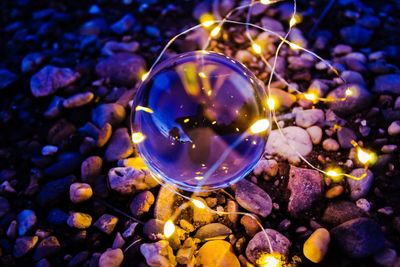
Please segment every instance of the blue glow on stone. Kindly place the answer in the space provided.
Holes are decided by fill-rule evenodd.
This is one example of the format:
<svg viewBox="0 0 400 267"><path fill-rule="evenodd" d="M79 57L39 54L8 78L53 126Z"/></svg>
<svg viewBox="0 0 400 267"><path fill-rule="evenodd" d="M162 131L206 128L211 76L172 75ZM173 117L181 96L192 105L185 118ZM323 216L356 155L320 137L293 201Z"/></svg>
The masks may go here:
<svg viewBox="0 0 400 267"><path fill-rule="evenodd" d="M238 62L218 53L196 51L182 54L167 60L157 65L140 87L135 97L132 109L132 132L141 132L145 137L144 141L136 145L139 153L153 174L166 182L186 190L193 191L212 190L229 186L247 175L258 161L264 150L266 133L250 134L248 130L252 124L258 120L266 117L266 110L262 104L265 96L263 87L256 77L244 66ZM154 112L134 111L136 106L148 107Z"/></svg>

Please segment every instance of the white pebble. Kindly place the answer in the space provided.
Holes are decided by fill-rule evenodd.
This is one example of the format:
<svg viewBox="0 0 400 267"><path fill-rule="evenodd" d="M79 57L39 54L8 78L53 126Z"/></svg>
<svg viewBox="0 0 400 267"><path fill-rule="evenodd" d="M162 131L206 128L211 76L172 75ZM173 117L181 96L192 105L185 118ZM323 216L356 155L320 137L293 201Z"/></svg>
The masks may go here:
<svg viewBox="0 0 400 267"><path fill-rule="evenodd" d="M306 130L310 136L312 143L316 145L320 143L322 139L323 132L321 128L318 126L312 126L306 129Z"/></svg>
<svg viewBox="0 0 400 267"><path fill-rule="evenodd" d="M338 151L340 147L339 143L334 139L330 138L329 138L325 140L324 140L322 144L324 150L329 151Z"/></svg>
<svg viewBox="0 0 400 267"><path fill-rule="evenodd" d="M388 131L389 135L394 136L396 136L400 134L400 121L395 121L393 122L392 122L388 128Z"/></svg>
<svg viewBox="0 0 400 267"><path fill-rule="evenodd" d="M371 205L369 201L364 198L361 198L356 201L356 203L357 207L364 211L365 212L369 212L371 208Z"/></svg>

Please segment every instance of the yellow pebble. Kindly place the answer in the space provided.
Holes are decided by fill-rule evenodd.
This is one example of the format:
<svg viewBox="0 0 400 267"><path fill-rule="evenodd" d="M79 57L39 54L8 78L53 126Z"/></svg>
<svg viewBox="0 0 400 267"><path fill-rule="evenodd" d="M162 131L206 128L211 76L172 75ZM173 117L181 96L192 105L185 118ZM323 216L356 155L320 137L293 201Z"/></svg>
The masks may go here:
<svg viewBox="0 0 400 267"><path fill-rule="evenodd" d="M71 213L69 217L68 216L67 224L72 227L74 227L80 229L85 229L89 227L90 227L92 221L92 217L88 214L77 212L73 212L75 213Z"/></svg>
<svg viewBox="0 0 400 267"><path fill-rule="evenodd" d="M303 248L303 252L306 258L310 260L311 262L315 263L319 263L322 261L328 250L329 245L330 241L330 235L329 231L324 228L320 228L316 230L315 230L311 235L305 242Z"/></svg>
<svg viewBox="0 0 400 267"><path fill-rule="evenodd" d="M337 185L331 188L325 193L325 197L329 199L331 199L341 195L344 191L344 190L343 186L339 185Z"/></svg>

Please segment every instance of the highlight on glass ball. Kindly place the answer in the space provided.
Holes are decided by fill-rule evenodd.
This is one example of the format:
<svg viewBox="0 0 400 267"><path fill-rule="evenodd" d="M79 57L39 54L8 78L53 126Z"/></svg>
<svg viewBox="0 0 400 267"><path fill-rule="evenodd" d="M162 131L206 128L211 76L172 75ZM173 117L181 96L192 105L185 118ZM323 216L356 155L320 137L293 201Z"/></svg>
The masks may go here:
<svg viewBox="0 0 400 267"><path fill-rule="evenodd" d="M267 113L263 103L265 99L263 85L244 65L230 58L218 53L202 51L193 51L176 56L158 64L144 80L135 97L132 109L132 138L138 151L153 175L165 182L189 191L212 190L229 186L246 176L253 168L263 154L269 122L266 118Z"/></svg>

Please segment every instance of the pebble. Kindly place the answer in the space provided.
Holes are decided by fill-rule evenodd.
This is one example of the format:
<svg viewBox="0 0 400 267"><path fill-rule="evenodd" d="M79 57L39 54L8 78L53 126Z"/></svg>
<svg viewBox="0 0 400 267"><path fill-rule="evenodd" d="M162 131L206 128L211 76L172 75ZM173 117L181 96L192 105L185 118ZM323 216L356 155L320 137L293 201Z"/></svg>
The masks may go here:
<svg viewBox="0 0 400 267"><path fill-rule="evenodd" d="M125 118L126 117L126 113L125 109L122 105L115 103L109 103L105 104L102 104L96 107L92 112L92 120L98 127L102 127L107 123L108 123L115 127L116 126L120 124Z"/></svg>
<svg viewBox="0 0 400 267"><path fill-rule="evenodd" d="M60 119L55 123L53 125L50 129L48 133L47 139L50 144L54 145L58 145L71 136L76 132L76 127L71 123L64 119ZM64 155L72 154L74 153L64 153Z"/></svg>
<svg viewBox="0 0 400 267"><path fill-rule="evenodd" d="M344 187L341 185L336 185L326 191L325 196L326 198L330 199L335 198L341 195L344 191Z"/></svg>
<svg viewBox="0 0 400 267"><path fill-rule="evenodd" d="M389 216L393 215L394 211L392 207L388 206L386 207L384 207L377 210L377 212L384 215Z"/></svg>
<svg viewBox="0 0 400 267"><path fill-rule="evenodd" d="M294 166L290 166L288 189L291 191L288 206L288 210L291 215L297 217L303 215L307 211L312 208L315 202L321 198L323 189L323 179L322 175L318 172L314 170L310 169L298 168Z"/></svg>
<svg viewBox="0 0 400 267"><path fill-rule="evenodd" d="M112 245L112 249L121 248L125 245L126 242L125 241L122 235L118 232L117 233L115 237Z"/></svg>
<svg viewBox="0 0 400 267"><path fill-rule="evenodd" d="M353 50L351 46L342 44L337 44L333 49L333 55L336 56L342 56L351 53Z"/></svg>
<svg viewBox="0 0 400 267"><path fill-rule="evenodd" d="M370 41L372 37L373 33L373 31L367 29L361 26L356 24L357 25L349 26L345 27L340 30L340 35L344 43L347 44L354 46L363 46L367 45Z"/></svg>
<svg viewBox="0 0 400 267"><path fill-rule="evenodd" d="M94 227L95 227L104 233L109 235L110 234L112 233L115 227L118 222L118 218L115 216L107 214L103 214L100 218L99 217L95 223L94 222Z"/></svg>
<svg viewBox="0 0 400 267"><path fill-rule="evenodd" d="M384 153L388 154L396 152L398 150L398 146L396 145L383 145L381 149L382 153Z"/></svg>
<svg viewBox="0 0 400 267"><path fill-rule="evenodd" d="M47 207L45 208L53 207L64 201L69 198L69 193L70 185L77 179L73 176L69 176L64 178L55 180L44 185L39 192L36 199L38 203L41 207Z"/></svg>
<svg viewBox="0 0 400 267"><path fill-rule="evenodd" d="M6 69L0 69L0 90L2 90L13 84L17 79L17 75L13 73Z"/></svg>
<svg viewBox="0 0 400 267"><path fill-rule="evenodd" d="M397 259L397 253L394 249L390 248L386 248L381 251L375 254L373 258L375 263L383 267L396 267L399 266L395 264L395 263Z"/></svg>
<svg viewBox="0 0 400 267"><path fill-rule="evenodd" d="M311 141L314 145L318 145L321 141L322 139L323 133L322 129L318 126L312 126L306 129L306 130L309 135L311 139Z"/></svg>
<svg viewBox="0 0 400 267"><path fill-rule="evenodd" d="M85 261L89 258L90 254L88 251L82 251L78 253L77 253L68 263L67 267L81 266L84 265Z"/></svg>
<svg viewBox="0 0 400 267"><path fill-rule="evenodd" d="M359 73L355 71L354 71L346 70L348 71L344 71L341 75L341 79L342 77L347 83L358 84L364 86L366 85L366 83L362 75Z"/></svg>
<svg viewBox="0 0 400 267"><path fill-rule="evenodd" d="M389 93L391 94L400 95L400 74L384 74L386 75L381 75L376 77L375 80L372 90L373 91L379 94Z"/></svg>
<svg viewBox="0 0 400 267"><path fill-rule="evenodd" d="M44 55L40 53L29 53L31 54L27 54L22 60L21 67L21 71L24 73L29 73L34 71L41 65L42 65L45 59L45 55Z"/></svg>
<svg viewBox="0 0 400 267"><path fill-rule="evenodd" d="M254 175L258 176L263 175L263 176L265 180L269 180L277 175L279 167L277 161L272 159L270 160L269 160L262 158L257 164L254 169L253 171Z"/></svg>
<svg viewBox="0 0 400 267"><path fill-rule="evenodd" d="M301 162L301 160L299 156L296 152L303 156L307 156L312 150L313 146L310 138L307 132L303 129L299 127L291 126L282 129L283 137L278 130L274 130L270 132L266 145L265 149L267 154L274 155L278 155L284 159L286 159L293 164L297 164ZM293 151L292 147L295 149Z"/></svg>
<svg viewBox="0 0 400 267"><path fill-rule="evenodd" d="M338 225L345 222L349 220L355 219L363 216L363 212L352 202L343 200L337 200L339 201L330 202L324 212L322 216L322 221L325 223L333 225Z"/></svg>
<svg viewBox="0 0 400 267"><path fill-rule="evenodd" d="M10 208L10 205L8 201L5 197L0 196L0 218L2 217L9 212Z"/></svg>
<svg viewBox="0 0 400 267"><path fill-rule="evenodd" d="M137 222L130 222L122 234L123 238L128 239L132 237L135 232L136 228L138 224Z"/></svg>
<svg viewBox="0 0 400 267"><path fill-rule="evenodd" d="M44 113L44 117L49 118L54 118L58 117L61 113L62 101L63 103L64 98L58 96L54 96L49 104L48 108L47 109Z"/></svg>
<svg viewBox="0 0 400 267"><path fill-rule="evenodd" d="M56 146L51 145L47 145L42 148L41 152L43 156L50 156L56 154L58 150L58 147Z"/></svg>
<svg viewBox="0 0 400 267"><path fill-rule="evenodd" d="M60 244L58 240L55 236L49 236L41 241L35 250L33 258L36 261L53 255L57 253L61 248Z"/></svg>
<svg viewBox="0 0 400 267"><path fill-rule="evenodd" d="M157 219L151 219L146 222L145 223L143 227L143 233L149 240L156 241L162 239L164 239L163 231L165 222Z"/></svg>
<svg viewBox="0 0 400 267"><path fill-rule="evenodd" d="M117 21L113 24L110 27L113 32L119 35L126 33L131 30L134 25L136 21L132 14L126 14L126 15L121 18L121 19Z"/></svg>
<svg viewBox="0 0 400 267"><path fill-rule="evenodd" d="M87 92L83 93L77 94L63 100L63 104L64 108L70 109L80 107L89 104L94 98L94 94L91 92Z"/></svg>
<svg viewBox="0 0 400 267"><path fill-rule="evenodd" d="M337 244L349 257L354 258L364 258L369 256L379 251L384 248L385 244L385 240L384 236L380 227L377 223L372 220L368 218L358 218L346 222L335 227L331 231L333 238Z"/></svg>
<svg viewBox="0 0 400 267"><path fill-rule="evenodd" d="M358 84L350 84L346 85L342 85L338 87L332 91L328 94L327 98L336 99L341 99L346 98L342 101L336 101L328 102L328 106L336 113L341 116L351 115L361 110L368 108L372 100L372 95L365 87ZM352 95L346 97L345 92L349 87L352 91Z"/></svg>
<svg viewBox="0 0 400 267"><path fill-rule="evenodd" d="M372 185L374 180L374 176L372 172L370 170L366 170L362 168L357 168L359 169L354 169L350 174L351 176L360 177L367 171L367 175L361 180L356 180L348 178L347 181L349 185L350 189L350 197L352 200L356 200L360 198L365 197L368 193Z"/></svg>
<svg viewBox="0 0 400 267"><path fill-rule="evenodd" d="M197 257L196 266L206 266L223 267L227 266L234 267L240 267L239 261L233 251L231 244L225 241L221 240L215 240L207 242L199 249Z"/></svg>
<svg viewBox="0 0 400 267"><path fill-rule="evenodd" d="M296 102L296 98L294 95L287 92L283 90L276 88L271 88L271 94L277 101L282 107L289 108Z"/></svg>
<svg viewBox="0 0 400 267"><path fill-rule="evenodd" d="M115 191L123 195L127 195L132 194L135 190L139 191L148 190L153 188L158 185L157 181L155 180L147 170L138 170L134 168L130 167L117 167L110 169L108 175L108 179L110 188Z"/></svg>
<svg viewBox="0 0 400 267"><path fill-rule="evenodd" d="M210 223L199 228L194 236L194 237L200 239L203 243L205 240L212 239L225 239L228 235L232 233L232 230L226 226L220 223Z"/></svg>
<svg viewBox="0 0 400 267"><path fill-rule="evenodd" d="M18 228L18 224L16 220L12 220L7 229L6 234L9 238L15 239L17 236Z"/></svg>
<svg viewBox="0 0 400 267"><path fill-rule="evenodd" d="M300 110L295 113L295 119L296 125L305 128L307 128L315 124L323 122L325 117L324 114L323 110L319 109L309 109L307 110Z"/></svg>
<svg viewBox="0 0 400 267"><path fill-rule="evenodd" d="M139 218L148 213L155 201L154 195L149 191L145 191L136 195L132 200L130 204L130 210L133 216Z"/></svg>
<svg viewBox="0 0 400 267"><path fill-rule="evenodd" d="M155 243L145 243L140 246L140 251L146 260L146 263L151 267L171 267L176 266L176 260L172 249L169 245L168 241L164 240L161 240Z"/></svg>
<svg viewBox="0 0 400 267"><path fill-rule="evenodd" d="M83 183L72 183L70 187L70 191L69 193L71 202L76 204L84 201L89 199L92 195L93 193L92 189L89 184Z"/></svg>
<svg viewBox="0 0 400 267"><path fill-rule="evenodd" d="M363 198L361 198L356 201L356 206L362 210L367 213L369 212L371 208L371 204L370 203L367 199Z"/></svg>
<svg viewBox="0 0 400 267"><path fill-rule="evenodd" d="M92 156L87 158L82 162L81 167L81 177L82 181L89 183L93 183L97 177L101 174L103 162L102 158L98 156Z"/></svg>
<svg viewBox="0 0 400 267"><path fill-rule="evenodd" d="M80 153L70 152L64 152L66 153L59 154L57 157L57 161L48 167L44 170L44 174L47 176L55 178L62 177L69 175L73 173L77 170L78 170L81 164L82 160Z"/></svg>
<svg viewBox="0 0 400 267"><path fill-rule="evenodd" d="M79 79L80 76L81 75L68 68L60 68L52 66L46 66L38 72L32 76L30 83L31 90L32 94L36 97L43 97L51 95L57 92L59 89L64 88L74 83Z"/></svg>
<svg viewBox="0 0 400 267"><path fill-rule="evenodd" d="M173 192L177 189L173 187L173 191L168 188L164 187L160 187L155 204L154 211L154 217L159 220L163 221L167 221L172 215L174 211L174 206L176 194Z"/></svg>
<svg viewBox="0 0 400 267"><path fill-rule="evenodd" d="M104 158L108 161L114 161L125 158L129 157L133 152L133 146L127 128L118 128L112 135L108 145L105 152Z"/></svg>
<svg viewBox="0 0 400 267"><path fill-rule="evenodd" d="M263 231L258 232L249 242L245 252L248 259L255 265L261 254L278 253L286 257L288 256L289 250L291 244L290 240L283 235L277 231L272 229L265 229L265 232ZM269 243L271 246L273 251L270 251Z"/></svg>
<svg viewBox="0 0 400 267"><path fill-rule="evenodd" d="M324 228L318 228L318 229L314 231L311 235L305 242L303 248L303 252L306 258L310 260L311 262L316 263L320 263L324 258L328 250L330 241L330 234L328 230Z"/></svg>
<svg viewBox="0 0 400 267"><path fill-rule="evenodd" d="M211 223L214 219L215 219L216 215L215 213L211 213L207 208L208 207L206 201L199 197L196 198L196 200L200 201L204 204L206 208L200 208L191 203L191 205L193 212L193 217L192 215L193 223L196 225L202 225Z"/></svg>
<svg viewBox="0 0 400 267"><path fill-rule="evenodd" d="M14 247L14 256L17 258L19 258L23 256L32 250L33 250L39 239L37 236L24 236L26 237L21 237L16 239Z"/></svg>
<svg viewBox="0 0 400 267"><path fill-rule="evenodd" d="M118 267L122 264L124 257L123 251L121 249L117 248L118 249L109 249L103 253L101 255L99 261L99 267Z"/></svg>
<svg viewBox="0 0 400 267"><path fill-rule="evenodd" d="M349 149L353 147L353 146L351 143L352 140L357 140L357 137L353 130L350 129L346 127L340 127L338 131L337 132L337 136L339 144L342 149Z"/></svg>
<svg viewBox="0 0 400 267"><path fill-rule="evenodd" d="M264 16L261 20L262 27L263 27L272 31L277 32L284 32L284 30L283 26L281 22L272 18L268 16Z"/></svg>
<svg viewBox="0 0 400 267"><path fill-rule="evenodd" d="M123 42L109 41L107 42L106 42L101 51L103 55L110 56L116 53L122 52L133 53L137 51L139 49L140 45L139 43L135 41L131 42Z"/></svg>
<svg viewBox="0 0 400 267"><path fill-rule="evenodd" d="M396 121L392 122L388 128L388 134L391 136L395 136L400 135L400 121Z"/></svg>
<svg viewBox="0 0 400 267"><path fill-rule="evenodd" d="M18 234L21 236L25 235L28 232L36 225L37 221L37 217L34 211L26 209L19 213L17 217L18 227Z"/></svg>
<svg viewBox="0 0 400 267"><path fill-rule="evenodd" d="M92 218L89 214L78 212L71 212L67 220L67 224L71 227L73 227L79 229L85 229L89 228L92 222Z"/></svg>
<svg viewBox="0 0 400 267"><path fill-rule="evenodd" d="M248 216L244 215L243 217L242 215L240 222L244 227L247 234L251 237L253 237L260 229L260 223L257 217L258 216L252 215L254 216Z"/></svg>
<svg viewBox="0 0 400 267"><path fill-rule="evenodd" d="M272 209L272 201L269 195L262 189L255 184L244 179L243 179L235 184L235 198L238 204L247 210L262 217L267 217L271 213Z"/></svg>
<svg viewBox="0 0 400 267"><path fill-rule="evenodd" d="M53 225L62 225L66 224L68 219L69 215L63 211L59 209L55 208L55 209L50 210L47 217L47 222L48 222Z"/></svg>
<svg viewBox="0 0 400 267"><path fill-rule="evenodd" d="M123 53L117 53L105 59L100 60L97 64L95 69L98 76L105 79L109 79L114 85L121 86L133 86L135 82L141 79L141 75L145 72L145 60L141 56L133 54Z"/></svg>
<svg viewBox="0 0 400 267"><path fill-rule="evenodd" d="M322 144L323 149L330 152L334 152L339 150L340 146L338 142L334 139L330 138L326 139L325 139Z"/></svg>
<svg viewBox="0 0 400 267"><path fill-rule="evenodd" d="M98 134L97 141L97 145L98 147L102 147L108 142L111 137L112 133L112 128L111 124L107 123L100 129L100 130Z"/></svg>

